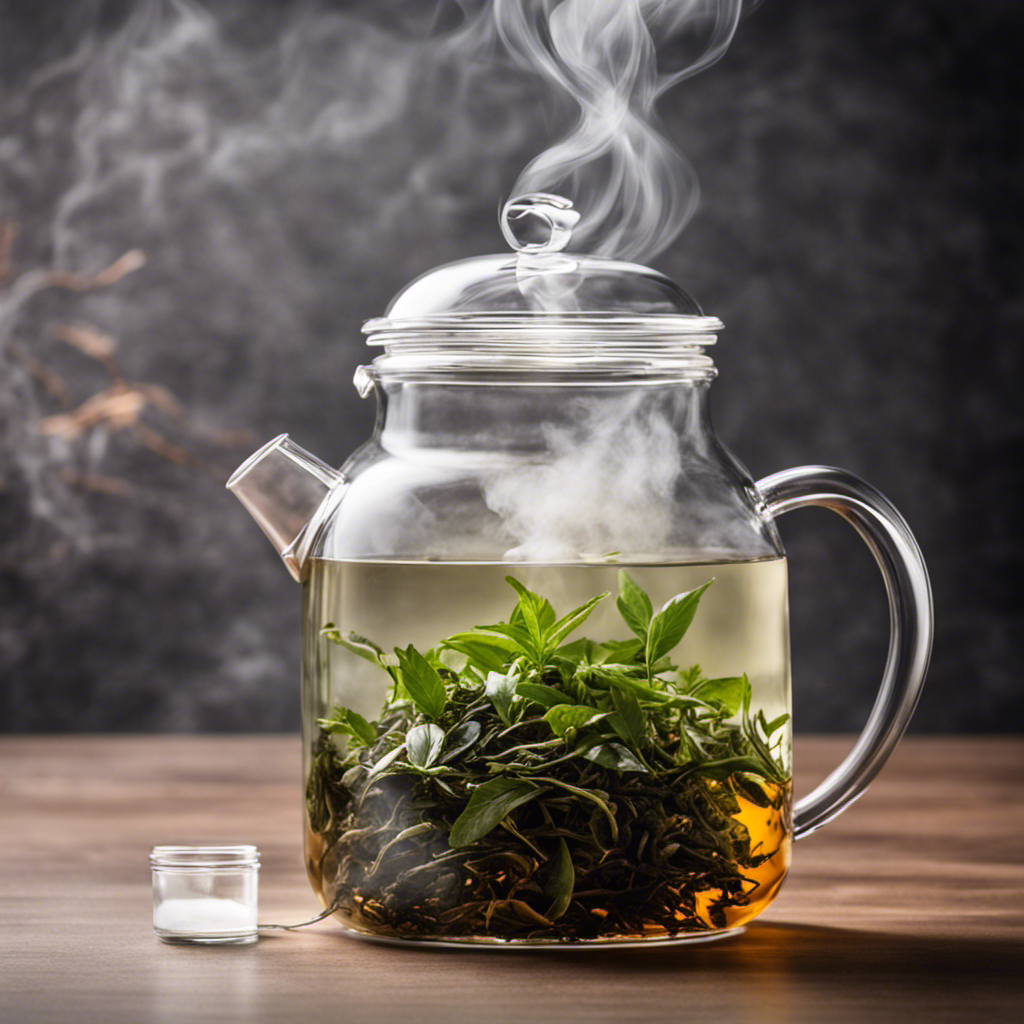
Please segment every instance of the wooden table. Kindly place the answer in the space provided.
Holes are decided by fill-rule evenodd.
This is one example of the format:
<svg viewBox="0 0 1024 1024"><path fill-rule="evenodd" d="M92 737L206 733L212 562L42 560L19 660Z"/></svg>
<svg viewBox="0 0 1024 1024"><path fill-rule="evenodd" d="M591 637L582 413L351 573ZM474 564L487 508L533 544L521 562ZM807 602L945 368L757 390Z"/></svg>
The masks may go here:
<svg viewBox="0 0 1024 1024"><path fill-rule="evenodd" d="M270 933L253 946L208 948L164 946L152 934L148 853L153 844L212 841L257 843L262 853L261 919L297 921L317 910L300 861L300 743L295 737L0 737L0 1023L34 1022L358 1022L471 1024L715 1022L992 1022L1024 1019L1024 738L907 739L869 793L840 819L798 844L791 875L779 900L741 936L706 945L572 953L504 953L381 947L348 939L330 922L296 933ZM829 769L849 746L848 739L822 738L797 741L797 776L806 788Z"/></svg>

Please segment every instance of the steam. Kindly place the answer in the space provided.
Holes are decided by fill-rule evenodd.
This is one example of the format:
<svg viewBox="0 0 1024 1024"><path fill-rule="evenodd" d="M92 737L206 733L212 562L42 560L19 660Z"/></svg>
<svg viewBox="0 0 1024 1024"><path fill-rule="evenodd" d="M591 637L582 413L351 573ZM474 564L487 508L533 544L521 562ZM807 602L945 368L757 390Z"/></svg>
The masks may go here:
<svg viewBox="0 0 1024 1024"><path fill-rule="evenodd" d="M572 249L645 262L668 246L691 218L700 196L697 178L686 158L659 132L654 109L656 99L674 84L705 69L721 57L732 39L741 11L741 0L494 0L492 12L496 31L516 63L542 77L579 110L576 124L567 136L534 158L520 174L511 195L542 191L570 196L583 217L574 232Z"/></svg>
<svg viewBox="0 0 1024 1024"><path fill-rule="evenodd" d="M533 461L494 471L484 481L484 501L499 518L503 532L515 542L502 554L505 560L538 563L616 560L622 562L662 561L668 551L683 558L708 557L719 551L771 554L771 549L757 541L760 527L726 459L709 454L700 421L702 389L641 387L565 399L558 415L559 423L545 423L541 429L544 448Z"/></svg>
<svg viewBox="0 0 1024 1024"><path fill-rule="evenodd" d="M615 551L627 551L635 557L665 549L672 526L672 492L682 467L678 436L662 397L652 397L639 388L636 393L577 404L573 426L548 426L544 432L548 450L544 463L496 474L484 489L487 505L501 517L505 529L519 542L504 555L505 559L535 562L599 559Z"/></svg>
<svg viewBox="0 0 1024 1024"><path fill-rule="evenodd" d="M685 157L660 133L654 107L665 90L716 62L729 46L741 13L741 0L495 0L482 17L493 17L494 30L518 66L541 77L576 108L576 123L565 137L529 161L510 194L553 193L570 197L582 218L573 230L571 250L645 262L668 247L692 216L700 197L696 175ZM690 490L672 408L641 394L579 403L573 428L552 427L545 430L548 452L543 464L496 474L485 488L486 501L518 543L504 557L532 562L600 558L618 549L636 556L666 550L673 528L674 493L681 486ZM688 537L675 539L700 548L722 540L720 523L703 521L699 510L711 505L695 492Z"/></svg>

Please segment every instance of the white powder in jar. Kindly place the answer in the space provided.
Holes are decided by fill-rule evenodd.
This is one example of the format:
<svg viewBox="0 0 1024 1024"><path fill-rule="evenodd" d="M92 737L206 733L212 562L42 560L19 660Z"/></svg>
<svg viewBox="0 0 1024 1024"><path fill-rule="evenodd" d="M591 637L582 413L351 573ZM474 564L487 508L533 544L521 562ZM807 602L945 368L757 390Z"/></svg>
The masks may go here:
<svg viewBox="0 0 1024 1024"><path fill-rule="evenodd" d="M224 898L173 898L162 901L154 910L154 928L160 932L185 935L229 935L257 931L257 907Z"/></svg>

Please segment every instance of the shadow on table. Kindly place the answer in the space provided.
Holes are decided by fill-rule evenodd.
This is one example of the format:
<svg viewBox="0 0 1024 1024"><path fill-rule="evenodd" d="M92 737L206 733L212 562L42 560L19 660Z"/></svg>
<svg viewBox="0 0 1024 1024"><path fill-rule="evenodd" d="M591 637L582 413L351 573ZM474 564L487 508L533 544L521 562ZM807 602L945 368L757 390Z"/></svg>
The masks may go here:
<svg viewBox="0 0 1024 1024"><path fill-rule="evenodd" d="M845 978L898 982L904 989L918 983L934 986L969 977L972 983L985 984L1011 983L1024 995L1024 942L973 936L930 936L813 925L754 922L741 933L714 942L671 945L645 945L616 949L474 950L388 944L387 948L413 956L437 954L457 960L471 960L478 968L491 961L509 965L523 958L536 968L544 962L582 974L629 974L637 977L687 973L737 977L767 975L777 978L840 981Z"/></svg>
<svg viewBox="0 0 1024 1024"><path fill-rule="evenodd" d="M628 957L628 969L638 974L689 971L736 974L764 972L806 978L891 978L905 985L915 979L930 982L969 975L974 982L1012 981L1024 993L1024 943L976 937L932 937L832 927L777 923L754 923L741 935L706 945L651 947L616 955L616 951L595 952L584 959L596 968L615 966L622 970Z"/></svg>

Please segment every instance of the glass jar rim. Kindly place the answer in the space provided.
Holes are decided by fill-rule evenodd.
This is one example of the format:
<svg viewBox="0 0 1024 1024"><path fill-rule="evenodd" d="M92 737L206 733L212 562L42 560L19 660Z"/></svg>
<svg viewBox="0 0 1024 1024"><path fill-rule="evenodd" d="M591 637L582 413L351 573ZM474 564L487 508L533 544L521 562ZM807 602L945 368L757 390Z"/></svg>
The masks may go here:
<svg viewBox="0 0 1024 1024"><path fill-rule="evenodd" d="M495 344L462 345L428 344L391 345L368 366L359 366L355 372L354 383L362 398L370 394L376 381L386 382L526 385L559 384L599 386L641 384L707 383L718 375L712 359L704 353L702 339L689 339L689 343L677 343L673 345L594 346L590 348L556 345L520 345L510 350Z"/></svg>
<svg viewBox="0 0 1024 1024"><path fill-rule="evenodd" d="M259 867L259 856L257 847L252 845L160 845L154 847L150 856L150 863L154 867L193 869Z"/></svg>
<svg viewBox="0 0 1024 1024"><path fill-rule="evenodd" d="M581 311L575 312L515 311L493 313L471 311L394 318L378 317L365 321L361 330L367 335L367 344L393 346L414 342L439 341L449 344L474 344L485 338L514 347L518 343L532 344L542 339L552 339L564 344L600 347L607 342L680 342L687 344L714 345L717 332L723 329L723 322L715 316L682 314L624 314L620 312Z"/></svg>
<svg viewBox="0 0 1024 1024"><path fill-rule="evenodd" d="M670 314L629 314L587 311L567 313L519 311L497 312L454 312L410 318L377 318L363 323L369 346L384 347L384 353L373 360L375 370L392 378L414 380L443 373L467 381L471 375L504 379L519 375L550 380L560 376L595 379L680 379L709 380L715 376L714 364L703 350L715 345L722 322L714 316Z"/></svg>

